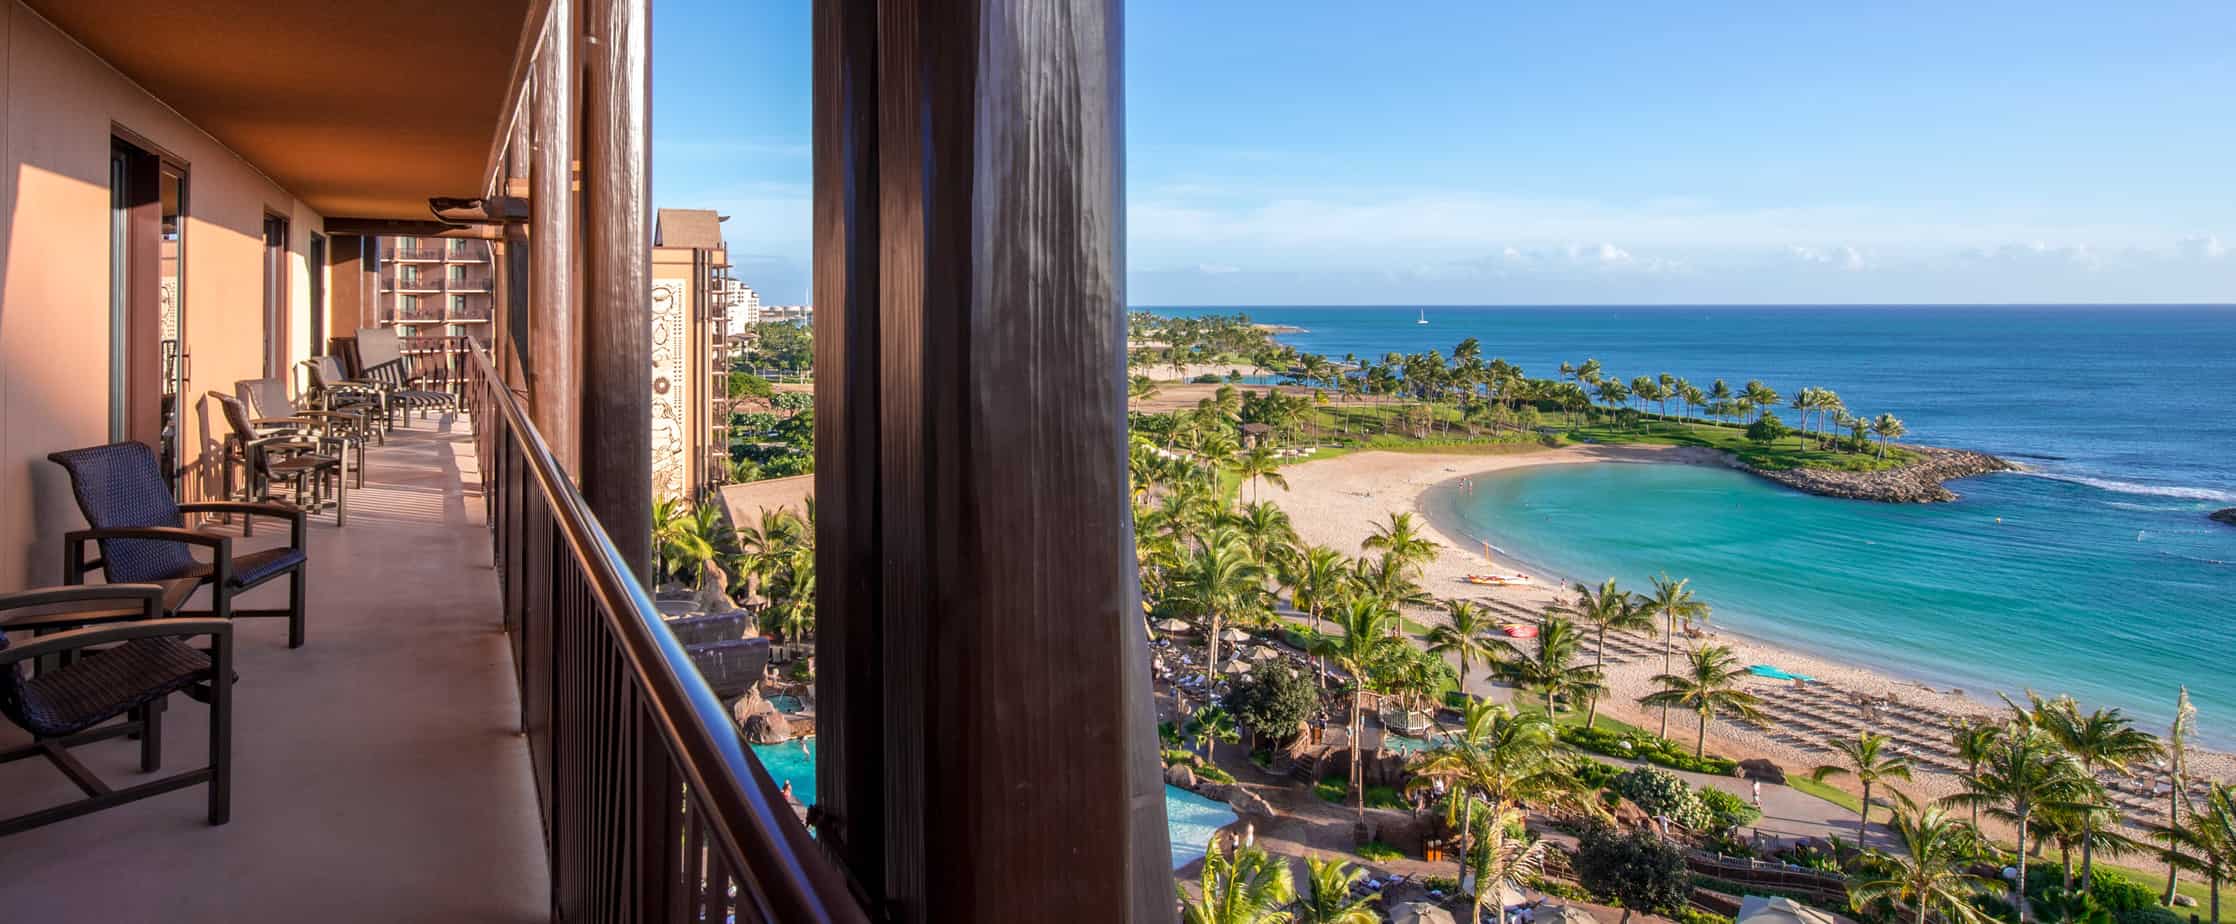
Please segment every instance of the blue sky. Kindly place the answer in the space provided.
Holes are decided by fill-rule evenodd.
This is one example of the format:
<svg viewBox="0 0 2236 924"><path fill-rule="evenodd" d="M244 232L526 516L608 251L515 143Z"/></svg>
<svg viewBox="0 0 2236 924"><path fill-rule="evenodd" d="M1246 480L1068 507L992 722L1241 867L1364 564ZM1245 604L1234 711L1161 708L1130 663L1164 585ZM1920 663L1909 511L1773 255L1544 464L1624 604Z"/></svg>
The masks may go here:
<svg viewBox="0 0 2236 924"><path fill-rule="evenodd" d="M2236 3L2055 4L2034 3L1795 5L1362 3L1140 0L1126 4L1129 301L1137 305L1206 304L2236 301ZM810 68L808 2L662 0L655 17L654 192L659 206L719 208L740 274L776 303L809 298Z"/></svg>

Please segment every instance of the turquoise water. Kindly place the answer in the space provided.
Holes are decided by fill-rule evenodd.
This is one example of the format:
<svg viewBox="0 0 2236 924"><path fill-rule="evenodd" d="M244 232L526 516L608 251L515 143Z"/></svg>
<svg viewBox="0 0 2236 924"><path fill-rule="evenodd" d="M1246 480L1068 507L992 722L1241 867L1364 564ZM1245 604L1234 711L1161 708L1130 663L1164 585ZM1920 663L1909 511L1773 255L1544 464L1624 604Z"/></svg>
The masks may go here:
<svg viewBox="0 0 2236 924"><path fill-rule="evenodd" d="M1238 816L1227 806L1168 783L1165 788L1172 867L1177 868L1204 856L1211 835L1218 829L1236 821Z"/></svg>
<svg viewBox="0 0 2236 924"><path fill-rule="evenodd" d="M1237 820L1237 816L1225 805L1180 788L1166 785L1168 825L1173 863L1176 868L1201 857L1212 832ZM751 750L779 787L788 781L792 784L794 798L803 804L814 804L816 797L813 746L814 739L810 736L806 752L797 741L773 745L751 745Z"/></svg>
<svg viewBox="0 0 2236 924"><path fill-rule="evenodd" d="M1980 695L2032 686L2046 693L2069 692L2087 704L2118 706L2158 727L2171 717L2177 685L2189 684L2207 741L2236 744L2236 655L2225 640L2236 625L2236 531L2205 521L2198 501L2121 494L2078 483L2014 475L1993 475L1952 483L1962 500L1937 505L1890 505L1813 497L1722 468L1654 464L1591 464L1529 468L1474 479L1474 490L1439 486L1425 503L1473 539L1485 539L1549 576L1597 580L1610 575L1639 590L1659 571L1692 578L1696 592L1715 607L1715 623L1747 635Z"/></svg>
<svg viewBox="0 0 2236 924"><path fill-rule="evenodd" d="M787 694L780 694L769 698L769 703L782 713L795 714L803 711L804 705L799 697Z"/></svg>

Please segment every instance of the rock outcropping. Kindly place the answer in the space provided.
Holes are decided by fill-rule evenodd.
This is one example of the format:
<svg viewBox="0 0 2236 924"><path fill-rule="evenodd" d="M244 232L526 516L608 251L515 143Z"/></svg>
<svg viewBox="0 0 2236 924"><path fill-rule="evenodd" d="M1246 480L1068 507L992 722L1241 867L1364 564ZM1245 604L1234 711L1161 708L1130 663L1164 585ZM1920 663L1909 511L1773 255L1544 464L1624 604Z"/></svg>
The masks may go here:
<svg viewBox="0 0 2236 924"><path fill-rule="evenodd" d="M1976 452L1928 447L1906 447L1924 457L1912 464L1874 472L1854 472L1824 469L1762 469L1732 459L1732 466L1807 493L1825 496L1896 503L1947 502L1958 497L1944 486L1944 482L1993 472L2017 470L2017 466L1994 456Z"/></svg>
<svg viewBox="0 0 2236 924"><path fill-rule="evenodd" d="M2236 506L2219 510L2210 514L2209 518L2215 521L2236 527Z"/></svg>

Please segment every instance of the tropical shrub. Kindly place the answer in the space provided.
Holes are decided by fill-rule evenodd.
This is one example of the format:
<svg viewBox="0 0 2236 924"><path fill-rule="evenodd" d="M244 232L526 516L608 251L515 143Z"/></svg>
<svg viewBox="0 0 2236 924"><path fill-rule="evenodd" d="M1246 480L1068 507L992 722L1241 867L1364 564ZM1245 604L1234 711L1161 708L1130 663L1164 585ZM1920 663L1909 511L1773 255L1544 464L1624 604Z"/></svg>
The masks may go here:
<svg viewBox="0 0 2236 924"><path fill-rule="evenodd" d="M1695 757L1688 747L1650 734L1620 732L1609 729L1599 729L1571 726L1560 729L1559 736L1563 741L1578 749L1609 756L1644 760L1649 763L1674 769L1726 776L1735 775L1737 767L1736 761L1713 755Z"/></svg>
<svg viewBox="0 0 2236 924"><path fill-rule="evenodd" d="M1236 781L1232 774L1207 761L1199 761L1194 768L1195 775L1201 780L1225 784L1232 784Z"/></svg>
<svg viewBox="0 0 2236 924"><path fill-rule="evenodd" d="M728 396L733 399L752 398L768 399L774 394L772 385L768 380L757 375L745 372L734 371L729 374L728 389Z"/></svg>
<svg viewBox="0 0 2236 924"><path fill-rule="evenodd" d="M1733 924L1734 918L1701 910L1685 905L1680 905L1664 913L1679 924Z"/></svg>
<svg viewBox="0 0 2236 924"><path fill-rule="evenodd" d="M1356 852L1358 856L1371 861L1385 862L1404 858L1403 852L1394 847L1379 841L1371 841L1357 848Z"/></svg>
<svg viewBox="0 0 2236 924"><path fill-rule="evenodd" d="M1210 373L1206 373L1190 379L1190 382L1194 384L1220 384L1226 380L1220 375Z"/></svg>
<svg viewBox="0 0 2236 924"><path fill-rule="evenodd" d="M1636 767L1625 771L1616 777L1611 786L1613 790L1634 803L1650 815L1669 818L1674 823L1690 829L1705 829L1711 825L1710 813L1686 783L1671 773L1651 767Z"/></svg>
<svg viewBox="0 0 2236 924"><path fill-rule="evenodd" d="M1616 900L1629 909L1659 912L1684 906L1691 891L1691 878L1680 849L1645 830L1622 834L1605 825L1595 825L1584 833L1572 865L1581 884L1590 891Z"/></svg>
<svg viewBox="0 0 2236 924"><path fill-rule="evenodd" d="M2168 908L2154 904L2150 906L2114 913L2115 924L2185 924L2186 919Z"/></svg>
<svg viewBox="0 0 2236 924"><path fill-rule="evenodd" d="M2157 894L2151 889L2118 872L2098 866L2092 872L2093 888L2086 889L2098 905L2113 915L2159 907ZM2062 887L2064 871L2058 862L2034 862L2028 866L2028 893L2030 900L2042 900ZM2074 890L2081 891L2085 884L2077 881ZM2075 869L2076 880L2080 872Z"/></svg>
<svg viewBox="0 0 2236 924"><path fill-rule="evenodd" d="M1311 680L1287 664L1277 662L1240 680L1224 702L1244 728L1250 731L1256 741L1283 744L1297 737L1302 723L1318 709L1318 692Z"/></svg>
<svg viewBox="0 0 2236 924"><path fill-rule="evenodd" d="M1580 759L1574 763L1573 775L1584 786L1591 789L1602 789L1610 786L1623 771L1615 766L1594 760Z"/></svg>
<svg viewBox="0 0 2236 924"><path fill-rule="evenodd" d="M1749 800L1727 791L1710 786L1704 786L1695 791L1697 797L1710 814L1712 828L1721 831L1752 824L1761 818L1762 813Z"/></svg>

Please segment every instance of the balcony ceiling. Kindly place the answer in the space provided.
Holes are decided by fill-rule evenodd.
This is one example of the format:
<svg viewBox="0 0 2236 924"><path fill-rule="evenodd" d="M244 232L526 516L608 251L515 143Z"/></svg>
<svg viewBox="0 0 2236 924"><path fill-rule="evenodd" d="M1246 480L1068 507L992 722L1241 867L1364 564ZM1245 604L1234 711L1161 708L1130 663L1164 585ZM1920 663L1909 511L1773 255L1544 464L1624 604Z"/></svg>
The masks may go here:
<svg viewBox="0 0 2236 924"><path fill-rule="evenodd" d="M377 3L265 0L27 0L28 5L328 217L427 219L429 196L481 196L493 146L519 73L526 24L546 7L548 0L385 0Z"/></svg>

